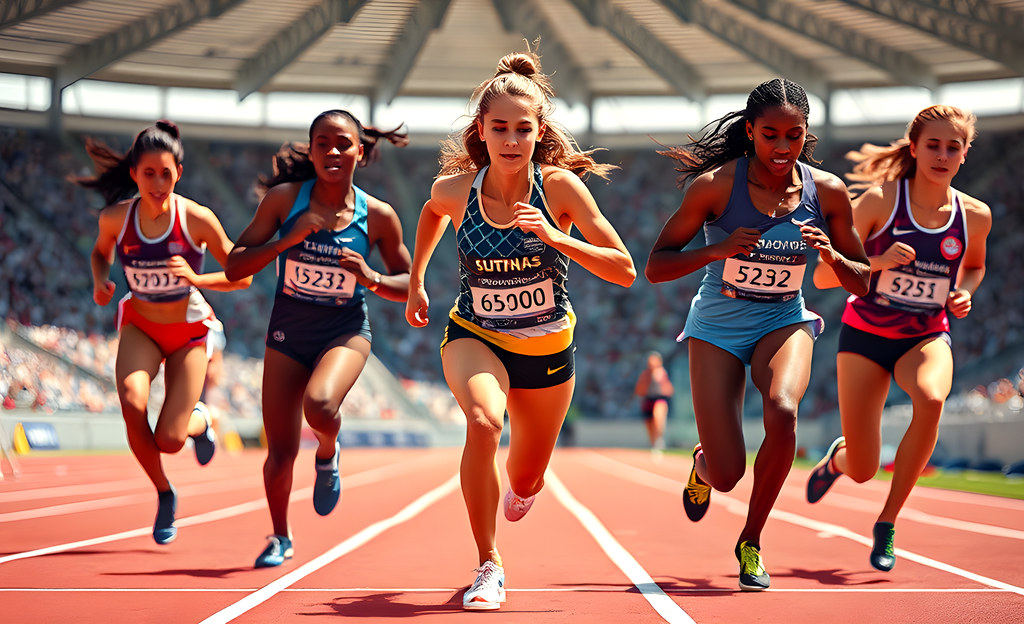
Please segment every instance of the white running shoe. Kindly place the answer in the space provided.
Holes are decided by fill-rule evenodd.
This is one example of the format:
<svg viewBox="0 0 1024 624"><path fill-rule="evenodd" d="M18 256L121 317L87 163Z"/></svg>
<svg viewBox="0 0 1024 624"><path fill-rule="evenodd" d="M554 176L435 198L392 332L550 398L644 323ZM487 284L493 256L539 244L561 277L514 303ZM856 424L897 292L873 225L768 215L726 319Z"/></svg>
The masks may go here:
<svg viewBox="0 0 1024 624"><path fill-rule="evenodd" d="M526 515L533 503L536 495L524 498L518 496L509 488L504 499L504 514L507 520L511 522L516 522Z"/></svg>
<svg viewBox="0 0 1024 624"><path fill-rule="evenodd" d="M467 610L495 610L500 608L500 603L505 602L504 573L502 568L492 561L488 560L478 568L474 570L478 574L472 586L465 592L463 600L463 608Z"/></svg>

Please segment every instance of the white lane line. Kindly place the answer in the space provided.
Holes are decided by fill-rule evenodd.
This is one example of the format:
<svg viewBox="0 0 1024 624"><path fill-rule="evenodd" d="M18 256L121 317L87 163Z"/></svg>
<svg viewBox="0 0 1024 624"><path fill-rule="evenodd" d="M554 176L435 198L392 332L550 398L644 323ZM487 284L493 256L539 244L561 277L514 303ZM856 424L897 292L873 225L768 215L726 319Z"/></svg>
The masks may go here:
<svg viewBox="0 0 1024 624"><path fill-rule="evenodd" d="M79 485L70 485L28 489L6 492L0 492L0 504L43 499L96 494L130 490L138 490L151 489L152 485L148 480L141 478L131 479L101 483L86 483Z"/></svg>
<svg viewBox="0 0 1024 624"><path fill-rule="evenodd" d="M552 470L548 469L545 480L553 495L580 523L592 536L608 557L628 578L663 619L670 623L695 624L692 618L655 583L653 579L636 560L612 535L591 510L580 503L568 490Z"/></svg>
<svg viewBox="0 0 1024 624"><path fill-rule="evenodd" d="M910 507L904 507L900 512L900 519L951 529L1011 539L1024 540L1024 531L993 525L979 523L930 514ZM877 515L881 509L881 504L861 498L834 492L823 499L820 504ZM805 500L805 493L803 489L792 486L785 486L783 492L787 497L800 500Z"/></svg>
<svg viewBox="0 0 1024 624"><path fill-rule="evenodd" d="M254 592L260 588L0 588L0 593L34 592L83 593L229 593ZM804 588L779 589L772 588L764 591L779 593L949 593L984 593L1007 594L1012 593L1001 589L989 588ZM462 588L285 588L281 592L306 593L450 593L462 590ZM535 593L583 593L606 592L620 593L630 588L626 586L618 587L599 586L591 587L583 587L566 588L508 588L506 592ZM739 589L719 588L683 588L667 590L666 594L710 593L742 593Z"/></svg>
<svg viewBox="0 0 1024 624"><path fill-rule="evenodd" d="M0 564L18 560L47 555L127 539L151 535L152 527L145 527L100 537L47 547L0 557ZM343 477L343 489L349 489L393 478L412 471L423 469L425 458L414 459L368 470ZM228 518L263 509L267 506L265 498L177 520L175 525L180 528L202 524ZM293 491L289 503L293 504L311 498L313 486Z"/></svg>
<svg viewBox="0 0 1024 624"><path fill-rule="evenodd" d="M605 473L679 495L685 485L681 482L638 468L596 453L588 453L580 459L592 467ZM895 552L897 556L930 567L966 578L980 584L1019 594L1024 596L1024 588L987 577L896 547ZM774 508L770 513L769 517L816 531L821 536L836 536L846 538L869 547L873 547L873 540L855 533L845 527L815 520ZM723 506L730 512L743 517L747 515L747 504L715 491L712 502Z"/></svg>
<svg viewBox="0 0 1024 624"><path fill-rule="evenodd" d="M441 485L421 496L390 518L376 522L324 553L272 582L237 602L203 620L201 624L224 624L254 608L308 575L328 565L339 558L365 544L388 529L410 520L432 505L453 492L459 487L459 475L457 474Z"/></svg>

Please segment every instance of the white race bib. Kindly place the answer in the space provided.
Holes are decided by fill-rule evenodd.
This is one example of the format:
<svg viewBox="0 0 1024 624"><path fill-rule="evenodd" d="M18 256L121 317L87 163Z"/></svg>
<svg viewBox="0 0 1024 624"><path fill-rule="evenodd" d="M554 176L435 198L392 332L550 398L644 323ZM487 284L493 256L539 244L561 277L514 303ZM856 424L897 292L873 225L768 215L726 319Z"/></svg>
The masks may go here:
<svg viewBox="0 0 1024 624"><path fill-rule="evenodd" d="M876 292L888 299L913 308L924 309L939 309L943 307L949 294L950 282L949 277L938 277L916 276L901 272L888 269L880 273L876 288Z"/></svg>
<svg viewBox="0 0 1024 624"><path fill-rule="evenodd" d="M722 280L739 290L767 294L780 294L798 291L802 286L806 264L796 264L790 265L755 262L732 257L725 260Z"/></svg>
<svg viewBox="0 0 1024 624"><path fill-rule="evenodd" d="M542 281L519 287L505 288L483 288L471 286L474 312L476 316L484 318L517 318L538 315L555 307L553 288L553 283L550 278Z"/></svg>
<svg viewBox="0 0 1024 624"><path fill-rule="evenodd" d="M159 266L155 267L139 268L128 266L124 268L130 291L143 295L160 295L172 293L186 289L192 285L183 278L175 276L169 268Z"/></svg>
<svg viewBox="0 0 1024 624"><path fill-rule="evenodd" d="M308 264L287 258L285 268L284 286L304 295L345 299L350 299L354 294L357 282L354 275L345 269L337 266Z"/></svg>

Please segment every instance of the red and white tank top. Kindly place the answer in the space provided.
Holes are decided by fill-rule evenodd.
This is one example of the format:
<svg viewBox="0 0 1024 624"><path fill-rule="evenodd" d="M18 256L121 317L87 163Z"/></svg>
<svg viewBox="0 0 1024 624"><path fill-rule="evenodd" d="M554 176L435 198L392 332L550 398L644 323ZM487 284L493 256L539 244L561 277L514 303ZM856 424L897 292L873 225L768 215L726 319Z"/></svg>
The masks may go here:
<svg viewBox="0 0 1024 624"><path fill-rule="evenodd" d="M205 248L196 245L188 232L186 216L185 201L173 194L170 204L170 224L167 231L155 238L148 238L141 232L138 208L140 199L135 199L130 206L117 241L116 251L123 267L128 286L134 297L143 301L159 303L178 301L188 298L196 288L186 279L173 275L166 265L172 256L182 256L196 274L202 273Z"/></svg>
<svg viewBox="0 0 1024 624"><path fill-rule="evenodd" d="M850 296L841 322L853 327L879 336L896 339L920 336L950 330L945 307L947 296L955 287L959 268L967 246L967 225L966 212L959 193L953 189L952 208L948 222L940 228L925 228L915 221L910 205L908 179L898 181L895 206L886 225L866 241L864 246L868 256L880 256L895 242L907 244L916 251L916 259L909 264L872 273L869 292L863 297Z"/></svg>

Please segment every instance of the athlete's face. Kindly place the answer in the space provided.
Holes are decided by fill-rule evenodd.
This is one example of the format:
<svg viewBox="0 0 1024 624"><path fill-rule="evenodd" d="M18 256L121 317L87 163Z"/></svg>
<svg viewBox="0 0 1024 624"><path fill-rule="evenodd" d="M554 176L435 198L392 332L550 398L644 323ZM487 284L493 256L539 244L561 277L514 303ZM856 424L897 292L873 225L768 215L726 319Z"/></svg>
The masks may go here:
<svg viewBox="0 0 1024 624"><path fill-rule="evenodd" d="M918 174L937 184L949 185L964 162L968 148L963 135L952 123L942 120L925 122L916 141L909 145L911 154L916 160Z"/></svg>
<svg viewBox="0 0 1024 624"><path fill-rule="evenodd" d="M357 127L353 121L342 115L323 119L314 126L311 139L310 158L315 168L318 179L330 183L351 183L354 170L363 156L364 149L359 137Z"/></svg>
<svg viewBox="0 0 1024 624"><path fill-rule="evenodd" d="M764 114L753 122L746 122L747 135L753 140L755 155L772 176L782 177L790 174L806 142L807 132L806 120L798 109L790 105L766 109Z"/></svg>
<svg viewBox="0 0 1024 624"><path fill-rule="evenodd" d="M533 111L533 105L527 97L502 96L496 99L484 115L482 121L477 121L479 134L485 142L492 167L500 170L511 171L518 171L531 161L537 143L542 137L547 128Z"/></svg>
<svg viewBox="0 0 1024 624"><path fill-rule="evenodd" d="M182 165L175 162L174 156L170 152L160 151L145 153L141 155L135 167L130 169L131 178L135 181L139 188L140 197L149 203L162 207L169 199L177 182L183 171Z"/></svg>

